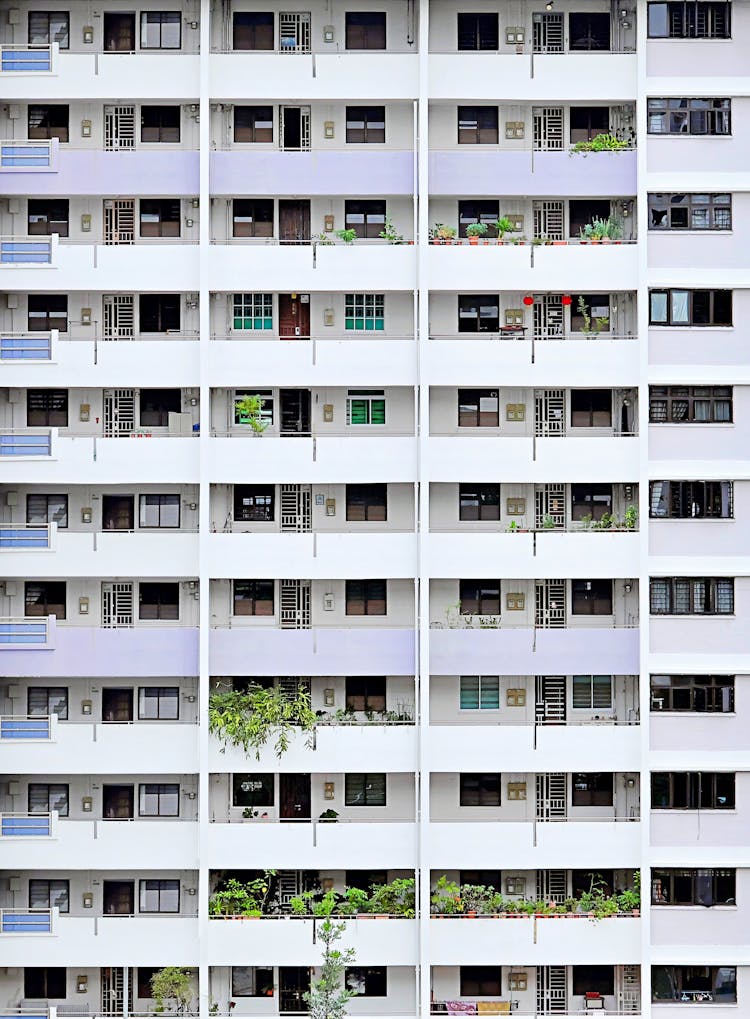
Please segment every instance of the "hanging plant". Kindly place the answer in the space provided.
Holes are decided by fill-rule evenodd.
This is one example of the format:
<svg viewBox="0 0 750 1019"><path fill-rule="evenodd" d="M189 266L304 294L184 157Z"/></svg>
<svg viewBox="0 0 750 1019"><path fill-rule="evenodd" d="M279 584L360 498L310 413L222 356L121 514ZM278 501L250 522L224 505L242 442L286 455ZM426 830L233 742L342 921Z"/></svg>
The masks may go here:
<svg viewBox="0 0 750 1019"><path fill-rule="evenodd" d="M260 751L272 740L275 753L278 759L287 751L292 734L300 729L310 734L305 745L311 750L314 745L313 732L317 717L311 708L309 692L303 687L299 687L294 697L290 697L278 687L263 688L259 686L252 686L246 691L218 690L211 693L209 699L209 731L223 743L222 752L230 745L241 747L247 755L254 750L256 760L260 760Z"/></svg>

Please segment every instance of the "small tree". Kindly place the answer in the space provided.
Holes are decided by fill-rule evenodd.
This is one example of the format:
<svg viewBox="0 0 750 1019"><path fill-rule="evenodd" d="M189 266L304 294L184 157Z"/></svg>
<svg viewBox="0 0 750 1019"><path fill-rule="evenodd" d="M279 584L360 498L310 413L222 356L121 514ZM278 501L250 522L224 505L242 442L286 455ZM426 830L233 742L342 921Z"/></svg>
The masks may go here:
<svg viewBox="0 0 750 1019"><path fill-rule="evenodd" d="M235 414L240 424L249 424L255 434L261 434L267 429L269 422L263 418L262 414L263 408L263 400L261 396L257 395L247 395L235 401Z"/></svg>
<svg viewBox="0 0 750 1019"><path fill-rule="evenodd" d="M316 721L316 716L310 705L310 694L301 686L293 698L288 696L278 687L264 688L252 685L247 691L221 690L212 692L209 698L209 731L224 742L224 748L229 744L242 747L245 753L255 752L256 760L260 760L260 752L273 736L275 754L279 759L288 748L291 735L297 727L309 733L307 747L312 747L312 734Z"/></svg>
<svg viewBox="0 0 750 1019"><path fill-rule="evenodd" d="M188 1012L193 999L193 992L191 984L191 971L185 968L171 966L165 967L153 974L150 982L152 994L156 1002L155 1011L160 1013L173 1010L176 1014L181 1015ZM167 1008L167 1003L173 1003L173 1007Z"/></svg>
<svg viewBox="0 0 750 1019"><path fill-rule="evenodd" d="M331 917L336 905L335 893L329 890L323 898L322 903L324 919L317 929L317 936L324 946L320 978L311 985L311 989L302 996L309 1007L310 1019L343 1019L346 1015L346 1003L354 996L353 992L346 988L344 981L345 969L354 962L354 950L350 948L343 951L333 946L342 936L347 924L334 922Z"/></svg>

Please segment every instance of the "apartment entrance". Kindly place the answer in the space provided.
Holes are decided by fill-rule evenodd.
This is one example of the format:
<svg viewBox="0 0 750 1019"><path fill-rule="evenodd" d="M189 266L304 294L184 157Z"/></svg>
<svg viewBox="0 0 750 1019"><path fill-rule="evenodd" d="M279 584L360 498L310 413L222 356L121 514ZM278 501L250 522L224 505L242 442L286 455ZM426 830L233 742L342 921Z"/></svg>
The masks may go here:
<svg viewBox="0 0 750 1019"><path fill-rule="evenodd" d="M290 293L292 294L279 294L279 334L281 339L310 338L310 294Z"/></svg>
<svg viewBox="0 0 750 1019"><path fill-rule="evenodd" d="M301 435L310 435L311 427L311 394L309 389L281 389L279 394L280 400L280 436Z"/></svg>
<svg viewBox="0 0 750 1019"><path fill-rule="evenodd" d="M100 1000L101 1014L105 1016L121 1016L125 1013L123 1007L124 999L124 970L120 967L101 967L100 974L101 1002ZM132 1013L133 1007L133 990L132 971L129 971L128 990L128 1013Z"/></svg>
<svg viewBox="0 0 750 1019"><path fill-rule="evenodd" d="M282 151L310 151L310 106L280 106L280 129L279 134Z"/></svg>
<svg viewBox="0 0 750 1019"><path fill-rule="evenodd" d="M310 971L308 967L282 966L279 970L279 1009L281 1013L305 1013L309 1008L304 998L304 994L310 990Z"/></svg>
<svg viewBox="0 0 750 1019"><path fill-rule="evenodd" d="M133 52L136 48L135 14L131 12L105 12L103 14L103 48L105 52Z"/></svg>
<svg viewBox="0 0 750 1019"><path fill-rule="evenodd" d="M289 774L281 773L279 777L280 785L280 821L309 821L311 817L311 774Z"/></svg>
<svg viewBox="0 0 750 1019"><path fill-rule="evenodd" d="M536 676L536 693L535 716L537 724L564 724L566 719L566 684L564 676Z"/></svg>
<svg viewBox="0 0 750 1019"><path fill-rule="evenodd" d="M102 790L103 818L108 820L113 819L130 820L134 818L134 785L106 784Z"/></svg>
<svg viewBox="0 0 750 1019"><path fill-rule="evenodd" d="M102 722L132 722L134 717L133 712L133 688L102 688Z"/></svg>
<svg viewBox="0 0 750 1019"><path fill-rule="evenodd" d="M311 208L309 199L297 199L293 200L279 200L279 238L282 243L309 243L311 238Z"/></svg>
<svg viewBox="0 0 750 1019"><path fill-rule="evenodd" d="M567 971L565 966L540 966L537 970L537 1010L539 1014L558 1014L567 1012Z"/></svg>

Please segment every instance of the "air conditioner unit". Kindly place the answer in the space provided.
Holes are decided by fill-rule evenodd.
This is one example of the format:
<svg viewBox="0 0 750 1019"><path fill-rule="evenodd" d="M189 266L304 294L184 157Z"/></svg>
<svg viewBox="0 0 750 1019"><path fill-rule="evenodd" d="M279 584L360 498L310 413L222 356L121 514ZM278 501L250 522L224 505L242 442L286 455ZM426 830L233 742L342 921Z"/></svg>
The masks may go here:
<svg viewBox="0 0 750 1019"><path fill-rule="evenodd" d="M8 392L8 402L11 404L18 404L22 402L22 390L18 388L10 388Z"/></svg>
<svg viewBox="0 0 750 1019"><path fill-rule="evenodd" d="M13 875L8 878L9 891L14 892L19 892L22 890L21 877Z"/></svg>
<svg viewBox="0 0 750 1019"><path fill-rule="evenodd" d="M20 104L10 104L8 107L8 119L13 120L20 119L21 115L21 108Z"/></svg>
<svg viewBox="0 0 750 1019"><path fill-rule="evenodd" d="M9 581L5 580L4 585L5 595L8 597L14 597L18 595L19 591L19 586L17 581Z"/></svg>
<svg viewBox="0 0 750 1019"><path fill-rule="evenodd" d="M8 309L13 310L17 309L19 306L19 297L17 293L8 293L6 296L6 305Z"/></svg>
<svg viewBox="0 0 750 1019"><path fill-rule="evenodd" d="M8 789L9 795L14 796L19 796L21 792L21 785L19 781L13 781L8 782Z"/></svg>

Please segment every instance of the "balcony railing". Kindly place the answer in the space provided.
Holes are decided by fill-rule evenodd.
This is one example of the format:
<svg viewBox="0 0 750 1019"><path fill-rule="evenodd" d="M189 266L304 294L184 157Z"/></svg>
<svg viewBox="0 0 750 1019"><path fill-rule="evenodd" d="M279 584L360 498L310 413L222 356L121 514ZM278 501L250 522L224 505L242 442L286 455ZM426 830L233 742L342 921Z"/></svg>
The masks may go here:
<svg viewBox="0 0 750 1019"><path fill-rule="evenodd" d="M58 138L47 140L20 140L6 139L0 140L0 169L5 170L42 171L55 170L58 152Z"/></svg>
<svg viewBox="0 0 750 1019"><path fill-rule="evenodd" d="M28 741L35 740L51 741L52 736L52 724L50 716L36 716L21 715L17 716L0 716L0 741Z"/></svg>
<svg viewBox="0 0 750 1019"><path fill-rule="evenodd" d="M53 929L55 909L22 909L0 908L0 935L15 934L53 934Z"/></svg>
<svg viewBox="0 0 750 1019"><path fill-rule="evenodd" d="M58 339L58 330L53 330L48 332L7 332L0 334L0 361L6 362L21 361L25 362L34 361L48 362L52 360L53 347Z"/></svg>
<svg viewBox="0 0 750 1019"><path fill-rule="evenodd" d="M21 646L29 646L42 647L48 645L50 640L50 617L39 618L21 617L0 617L0 651L4 647L8 649L16 649Z"/></svg>
<svg viewBox="0 0 750 1019"><path fill-rule="evenodd" d="M48 430L35 431L28 429L8 429L0 432L0 457L52 457L52 432Z"/></svg>
<svg viewBox="0 0 750 1019"><path fill-rule="evenodd" d="M51 235L47 237L28 237L10 236L0 237L0 265L51 265L53 258L53 249L58 235Z"/></svg>
<svg viewBox="0 0 750 1019"><path fill-rule="evenodd" d="M48 551L53 549L57 526L54 522L49 524L34 524L0 525L0 553L19 549Z"/></svg>
<svg viewBox="0 0 750 1019"><path fill-rule="evenodd" d="M51 838L57 815L53 813L30 814L26 813L0 813L0 838Z"/></svg>
<svg viewBox="0 0 750 1019"><path fill-rule="evenodd" d="M53 69L53 61L57 51L56 44L43 45L3 44L0 47L0 73L19 73L23 74L44 73L51 73Z"/></svg>

